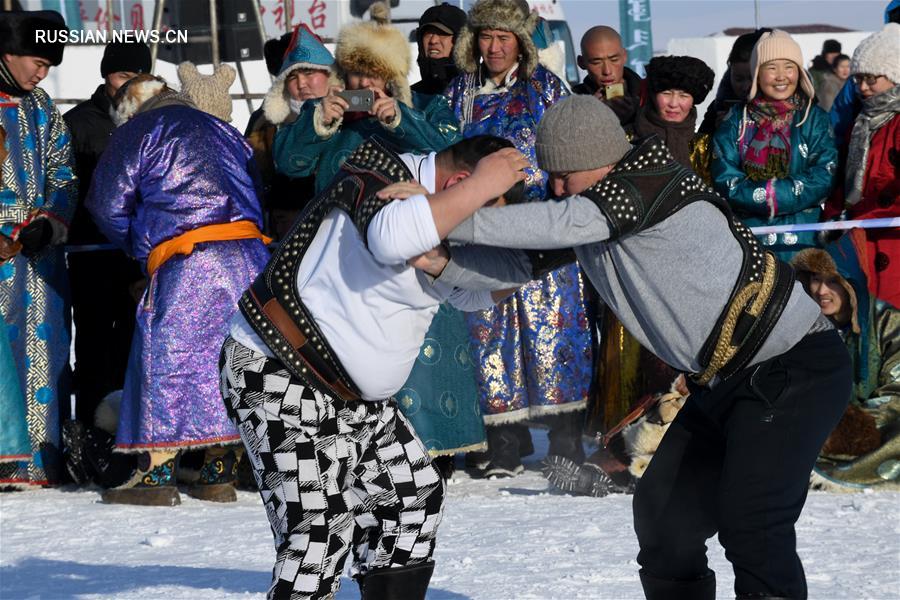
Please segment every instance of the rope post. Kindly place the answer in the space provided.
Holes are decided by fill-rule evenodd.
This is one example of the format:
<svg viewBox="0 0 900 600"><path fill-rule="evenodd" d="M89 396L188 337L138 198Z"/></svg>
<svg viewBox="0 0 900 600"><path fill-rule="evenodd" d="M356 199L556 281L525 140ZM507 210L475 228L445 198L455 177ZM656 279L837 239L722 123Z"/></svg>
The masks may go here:
<svg viewBox="0 0 900 600"><path fill-rule="evenodd" d="M113 27L113 17L114 17L112 0L106 0L107 26L107 32L110 37L112 37Z"/></svg>
<svg viewBox="0 0 900 600"><path fill-rule="evenodd" d="M210 19L211 41L211 49L213 65L216 67L220 64L219 53L218 25L216 7L216 0L209 0Z"/></svg>
<svg viewBox="0 0 900 600"><path fill-rule="evenodd" d="M254 12L259 32L261 45L264 49L265 42L267 41L260 8L260 0L252 0L251 2ZM274 81L274 76L269 73L270 81Z"/></svg>
<svg viewBox="0 0 900 600"><path fill-rule="evenodd" d="M161 29L162 17L164 10L165 0L156 0L154 7L154 17L153 24L154 30L158 32ZM157 37L151 43L151 67L150 71L152 74L155 70L155 66L157 58L159 41Z"/></svg>

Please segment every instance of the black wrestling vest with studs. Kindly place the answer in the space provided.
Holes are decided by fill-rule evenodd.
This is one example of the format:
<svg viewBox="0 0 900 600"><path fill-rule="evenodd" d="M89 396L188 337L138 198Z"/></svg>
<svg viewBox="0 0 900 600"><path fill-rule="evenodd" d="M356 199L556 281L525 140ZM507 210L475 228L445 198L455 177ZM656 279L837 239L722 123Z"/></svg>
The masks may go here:
<svg viewBox="0 0 900 600"><path fill-rule="evenodd" d="M692 376L698 384L706 385L716 376L726 378L745 367L765 341L781 314L792 292L794 279L793 270L770 252L764 251L749 229L736 218L725 200L719 196L695 173L676 162L663 142L653 135L635 142L634 147L603 180L579 194L593 202L608 220L610 231L609 241L614 241L643 231L657 224L693 202L704 201L715 205L726 217L730 230L742 249L742 265L730 298L698 357L702 370ZM543 271L564 261L562 254L530 252L533 264Z"/></svg>
<svg viewBox="0 0 900 600"><path fill-rule="evenodd" d="M413 180L412 174L396 154L387 149L374 137L362 144L348 157L331 183L308 204L274 253L267 266L241 298L239 305L241 312L262 340L291 373L309 386L347 401L360 399L359 390L324 337L298 292L296 282L301 262L322 221L332 209L338 208L348 215L364 239L370 222L377 212L388 203L375 198L375 193L392 183Z"/></svg>

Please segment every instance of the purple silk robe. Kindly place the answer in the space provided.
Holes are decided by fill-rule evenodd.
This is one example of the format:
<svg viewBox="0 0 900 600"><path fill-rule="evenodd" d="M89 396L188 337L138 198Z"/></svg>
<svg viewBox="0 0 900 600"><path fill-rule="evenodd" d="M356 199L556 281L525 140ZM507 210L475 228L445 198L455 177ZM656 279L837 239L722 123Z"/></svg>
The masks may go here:
<svg viewBox="0 0 900 600"><path fill-rule="evenodd" d="M151 276L137 312L137 324L131 348L116 441L118 450L172 450L183 447L238 442L239 436L227 417L218 386L218 354L241 295L268 261L269 253L260 239L200 242L190 255L174 255ZM162 242L202 226L248 220L262 228L262 216L252 151L236 129L215 117L186 106L169 106L141 113L115 131L97 167L86 204L101 231L115 244L145 265L151 250Z"/></svg>

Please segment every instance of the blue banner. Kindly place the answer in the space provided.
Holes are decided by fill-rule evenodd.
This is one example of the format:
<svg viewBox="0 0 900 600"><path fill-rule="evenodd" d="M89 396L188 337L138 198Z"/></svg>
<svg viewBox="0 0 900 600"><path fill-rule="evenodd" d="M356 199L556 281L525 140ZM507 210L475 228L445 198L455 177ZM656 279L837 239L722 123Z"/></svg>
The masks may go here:
<svg viewBox="0 0 900 600"><path fill-rule="evenodd" d="M644 78L644 65L653 57L653 51L650 6L650 0L620 0L619 4L620 26L620 32L623 47L628 51L628 67Z"/></svg>

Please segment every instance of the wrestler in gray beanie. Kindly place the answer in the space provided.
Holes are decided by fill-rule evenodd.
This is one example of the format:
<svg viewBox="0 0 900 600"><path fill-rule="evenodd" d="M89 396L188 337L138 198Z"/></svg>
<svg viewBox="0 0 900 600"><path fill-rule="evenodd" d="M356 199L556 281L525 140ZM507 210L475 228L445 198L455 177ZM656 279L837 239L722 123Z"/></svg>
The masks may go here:
<svg viewBox="0 0 900 600"><path fill-rule="evenodd" d="M618 162L632 148L616 114L601 101L590 95L574 95L558 102L546 110L538 126L535 148L539 167L548 172L564 172L592 170Z"/></svg>

